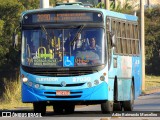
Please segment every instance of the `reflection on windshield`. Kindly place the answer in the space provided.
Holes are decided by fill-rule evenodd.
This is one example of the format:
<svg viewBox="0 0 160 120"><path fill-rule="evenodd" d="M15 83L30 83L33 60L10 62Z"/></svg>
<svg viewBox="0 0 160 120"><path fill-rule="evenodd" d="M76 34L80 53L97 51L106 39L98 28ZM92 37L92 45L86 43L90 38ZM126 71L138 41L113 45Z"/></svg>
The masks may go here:
<svg viewBox="0 0 160 120"><path fill-rule="evenodd" d="M103 38L103 29L101 28L83 28L80 33L78 28L72 29L48 29L42 26L41 29L33 30L25 30L24 29L22 39L23 37L22 48L22 64L26 66L37 67L70 67L83 66L100 65L104 63L104 55Z"/></svg>

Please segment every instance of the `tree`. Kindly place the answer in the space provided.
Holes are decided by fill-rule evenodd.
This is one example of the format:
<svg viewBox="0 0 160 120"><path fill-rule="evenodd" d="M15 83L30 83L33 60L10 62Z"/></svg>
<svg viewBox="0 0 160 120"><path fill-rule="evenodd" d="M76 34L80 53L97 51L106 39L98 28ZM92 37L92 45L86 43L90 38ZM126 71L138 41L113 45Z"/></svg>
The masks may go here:
<svg viewBox="0 0 160 120"><path fill-rule="evenodd" d="M155 7L150 9L147 9L145 12L145 45L146 61L146 73L149 74L160 75L159 65L160 57L160 23L159 25L160 21L160 17L159 19L160 13L160 6Z"/></svg>
<svg viewBox="0 0 160 120"><path fill-rule="evenodd" d="M76 1L81 2L85 4L93 4L91 5L96 6L98 4L98 0L78 0Z"/></svg>
<svg viewBox="0 0 160 120"><path fill-rule="evenodd" d="M0 20L0 37L2 35L3 31L4 21L2 20Z"/></svg>
<svg viewBox="0 0 160 120"><path fill-rule="evenodd" d="M0 24L0 32L1 30L0 35L0 66L4 65L5 63L14 65L16 64L12 62L16 60L12 60L14 59L10 58L11 54L12 51L13 53L12 44L12 35L14 31L15 28L19 25L19 21L22 10L23 12L22 4L20 3L16 0L11 0L13 1L7 0L0 0L0 19L1 17Z"/></svg>
<svg viewBox="0 0 160 120"><path fill-rule="evenodd" d="M139 5L132 5L129 0L125 0L124 4L122 6L121 3L122 2L118 1L116 6L114 1L111 2L110 6L110 10L113 11L124 13L133 13L134 9ZM104 3L101 2L99 3L94 7L99 8L104 8L105 7Z"/></svg>
<svg viewBox="0 0 160 120"><path fill-rule="evenodd" d="M62 0L50 0L50 6L56 6L56 3L60 2L60 3L64 1Z"/></svg>
<svg viewBox="0 0 160 120"><path fill-rule="evenodd" d="M25 10L28 10L35 9L39 8L40 4L40 1L39 3L40 0L19 0L19 1L23 6Z"/></svg>

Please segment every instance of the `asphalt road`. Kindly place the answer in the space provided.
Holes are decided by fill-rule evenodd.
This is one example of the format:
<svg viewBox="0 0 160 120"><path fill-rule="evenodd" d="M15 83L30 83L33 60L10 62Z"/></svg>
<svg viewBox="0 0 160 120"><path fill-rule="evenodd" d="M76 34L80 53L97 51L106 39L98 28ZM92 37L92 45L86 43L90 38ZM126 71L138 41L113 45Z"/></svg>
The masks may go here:
<svg viewBox="0 0 160 120"><path fill-rule="evenodd" d="M133 112L129 112L129 113L124 112L109 114L106 115L101 113L100 105L94 105L82 107L77 107L74 114L60 115L55 114L51 111L47 111L47 113L45 117L40 117L40 115L33 115L33 111L31 110L19 109L21 110L0 111L2 113L3 111L3 117L0 117L0 120L17 120L21 119L25 120L32 119L34 118L32 117L35 116L34 119L43 120L83 120L160 120L160 93L155 93L153 94L141 96L135 101L134 110ZM5 117L6 114L10 115L10 112L12 117ZM30 116L28 117L22 118L21 116ZM124 117L124 116L128 116L129 117ZM6 113L7 112L9 113ZM134 117L131 117L132 116Z"/></svg>

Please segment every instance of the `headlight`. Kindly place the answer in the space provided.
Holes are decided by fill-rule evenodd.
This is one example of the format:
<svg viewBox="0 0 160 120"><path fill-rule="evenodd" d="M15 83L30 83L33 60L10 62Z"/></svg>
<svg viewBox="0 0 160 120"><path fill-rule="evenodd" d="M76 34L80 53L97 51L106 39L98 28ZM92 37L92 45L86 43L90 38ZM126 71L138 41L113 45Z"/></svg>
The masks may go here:
<svg viewBox="0 0 160 120"><path fill-rule="evenodd" d="M98 79L97 81L96 79L94 82L95 85L98 85L99 83Z"/></svg>
<svg viewBox="0 0 160 120"><path fill-rule="evenodd" d="M92 87L92 83L90 82L88 82L87 85L88 87Z"/></svg>
<svg viewBox="0 0 160 120"><path fill-rule="evenodd" d="M35 84L35 88L39 88L41 86L39 84Z"/></svg>
<svg viewBox="0 0 160 120"><path fill-rule="evenodd" d="M100 79L101 81L105 81L105 77L103 76L101 76Z"/></svg>
<svg viewBox="0 0 160 120"><path fill-rule="evenodd" d="M23 79L22 77L22 80L25 84L28 80L28 78L24 77Z"/></svg>
<svg viewBox="0 0 160 120"><path fill-rule="evenodd" d="M28 85L31 86L34 84L32 82L28 82Z"/></svg>

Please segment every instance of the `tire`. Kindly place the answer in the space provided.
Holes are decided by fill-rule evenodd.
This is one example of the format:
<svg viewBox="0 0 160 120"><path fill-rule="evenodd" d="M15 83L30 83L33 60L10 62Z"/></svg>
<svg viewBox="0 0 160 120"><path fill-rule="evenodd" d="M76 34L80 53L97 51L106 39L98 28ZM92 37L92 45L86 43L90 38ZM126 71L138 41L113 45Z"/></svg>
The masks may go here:
<svg viewBox="0 0 160 120"><path fill-rule="evenodd" d="M75 105L66 105L65 108L65 112L66 114L70 114L74 113Z"/></svg>
<svg viewBox="0 0 160 120"><path fill-rule="evenodd" d="M43 117L46 113L46 103L44 102L37 102L33 103L34 114L35 113L41 113L41 114Z"/></svg>
<svg viewBox="0 0 160 120"><path fill-rule="evenodd" d="M107 101L103 103L101 103L101 110L103 114L110 113L114 112L113 111L113 101Z"/></svg>
<svg viewBox="0 0 160 120"><path fill-rule="evenodd" d="M54 113L59 114L63 114L63 109L64 109L62 105L56 104L57 105L53 105Z"/></svg>
<svg viewBox="0 0 160 120"><path fill-rule="evenodd" d="M122 106L121 102L117 102L113 104L113 111L122 111Z"/></svg>
<svg viewBox="0 0 160 120"><path fill-rule="evenodd" d="M132 98L128 101L124 101L123 104L124 111L133 111L134 97L134 90L133 83L132 83L131 87L130 98Z"/></svg>

